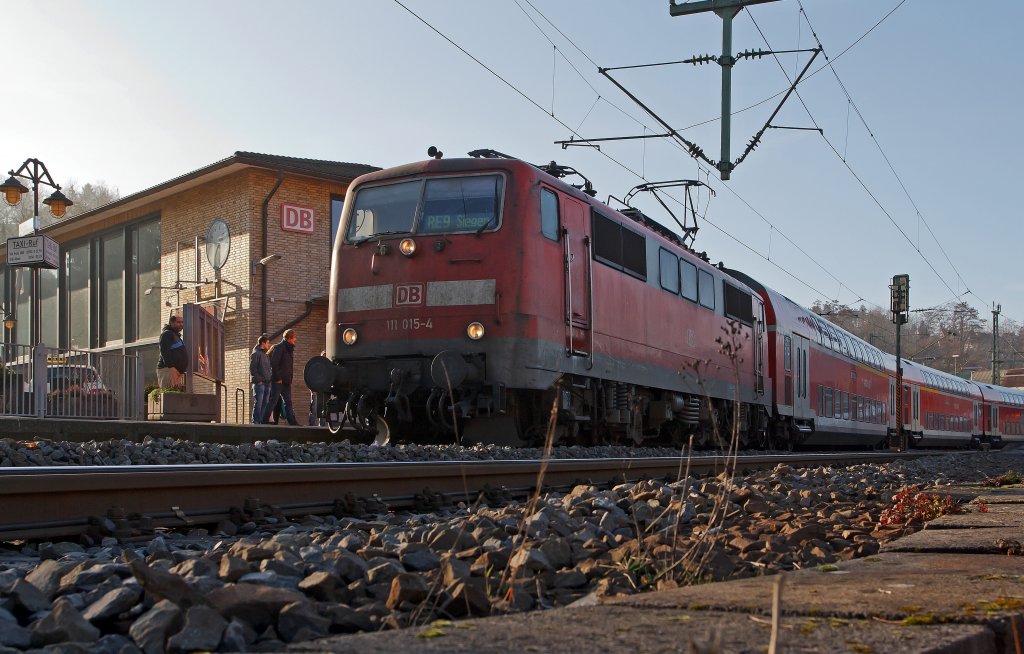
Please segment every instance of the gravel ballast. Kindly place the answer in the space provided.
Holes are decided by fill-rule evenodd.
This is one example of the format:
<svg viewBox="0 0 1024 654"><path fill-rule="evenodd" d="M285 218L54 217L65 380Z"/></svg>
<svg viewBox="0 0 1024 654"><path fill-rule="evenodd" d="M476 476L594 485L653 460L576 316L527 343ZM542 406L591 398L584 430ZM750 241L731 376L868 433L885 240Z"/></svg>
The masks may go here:
<svg viewBox="0 0 1024 654"><path fill-rule="evenodd" d="M880 543L906 531L900 527L880 529L877 520L898 488L921 483L941 494L943 486L980 480L1022 467L1021 453L1010 451L942 455L909 461L841 467L793 468L785 465L730 480L726 476L631 483L608 488L580 485L567 492L541 494L535 501L498 506L460 506L428 514L381 514L338 518L311 516L295 523L261 524L248 536L168 532L146 542L121 543L112 537L88 549L76 543L0 544L0 652L57 646L62 651L142 652L269 651L330 634L424 625L434 620L542 609L614 595L826 565L877 553ZM391 448L379 448L381 457L395 456Z"/></svg>

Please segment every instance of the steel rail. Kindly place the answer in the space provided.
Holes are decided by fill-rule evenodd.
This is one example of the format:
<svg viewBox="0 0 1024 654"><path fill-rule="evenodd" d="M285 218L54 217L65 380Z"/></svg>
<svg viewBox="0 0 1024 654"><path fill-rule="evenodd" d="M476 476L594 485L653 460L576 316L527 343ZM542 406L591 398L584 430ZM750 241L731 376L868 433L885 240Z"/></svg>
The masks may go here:
<svg viewBox="0 0 1024 654"><path fill-rule="evenodd" d="M535 460L357 463L328 463L135 466L73 466L0 468L0 541L80 535L116 507L116 515L142 514L150 518L154 526L186 526L190 524L213 524L229 515L232 508L252 504L254 498L292 516L331 512L334 502L350 494L360 497L374 497L395 509L412 505L416 494L443 494L448 502L473 502L487 488L523 493L535 489L543 461ZM691 458L673 457L548 460L543 482L545 487L583 483L604 484L663 477L679 477L688 464L691 475L704 476L724 471L732 462L721 456L695 456ZM936 452L745 455L734 458L737 472L769 468L782 464L798 467L888 462L901 458L928 456Z"/></svg>

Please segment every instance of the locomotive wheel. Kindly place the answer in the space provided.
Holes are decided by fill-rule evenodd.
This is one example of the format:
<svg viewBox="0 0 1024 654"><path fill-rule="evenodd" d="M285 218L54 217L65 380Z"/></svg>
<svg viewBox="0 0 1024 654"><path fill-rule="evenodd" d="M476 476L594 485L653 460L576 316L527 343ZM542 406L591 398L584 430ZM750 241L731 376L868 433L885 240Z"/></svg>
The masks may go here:
<svg viewBox="0 0 1024 654"><path fill-rule="evenodd" d="M374 413L367 421L374 427L370 429L356 428L355 436L352 440L361 444L368 444L374 447L381 447L389 444L391 440L393 430L387 419Z"/></svg>

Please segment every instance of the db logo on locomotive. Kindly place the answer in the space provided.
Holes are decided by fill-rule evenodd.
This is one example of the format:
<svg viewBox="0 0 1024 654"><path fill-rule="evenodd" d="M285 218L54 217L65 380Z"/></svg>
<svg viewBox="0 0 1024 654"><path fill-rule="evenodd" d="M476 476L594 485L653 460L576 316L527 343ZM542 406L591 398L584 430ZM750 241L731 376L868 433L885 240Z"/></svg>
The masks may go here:
<svg viewBox="0 0 1024 654"><path fill-rule="evenodd" d="M415 283L411 284L399 284L395 285L394 306L407 306L422 305L424 296L424 288L422 283Z"/></svg>

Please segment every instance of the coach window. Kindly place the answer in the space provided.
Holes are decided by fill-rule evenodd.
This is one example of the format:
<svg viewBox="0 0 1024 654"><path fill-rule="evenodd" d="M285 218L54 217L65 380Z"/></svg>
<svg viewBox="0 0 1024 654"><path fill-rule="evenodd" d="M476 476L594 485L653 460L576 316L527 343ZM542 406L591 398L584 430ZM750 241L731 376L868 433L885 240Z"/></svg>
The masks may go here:
<svg viewBox="0 0 1024 654"><path fill-rule="evenodd" d="M827 386L824 391L824 410L819 415L830 418L833 417L833 389Z"/></svg>
<svg viewBox="0 0 1024 654"><path fill-rule="evenodd" d="M698 298L698 274L697 267L693 264L684 260L680 260L681 293L683 297L692 301L696 302Z"/></svg>
<svg viewBox="0 0 1024 654"><path fill-rule="evenodd" d="M823 415L824 405L824 388L819 383L818 388L818 394L817 415L819 416Z"/></svg>
<svg viewBox="0 0 1024 654"><path fill-rule="evenodd" d="M543 236L549 239L557 241L558 239L559 218L558 199L557 194L546 188L541 188L541 210L542 232Z"/></svg>
<svg viewBox="0 0 1024 654"><path fill-rule="evenodd" d="M850 420L850 398L848 392L842 392L843 406L843 420Z"/></svg>
<svg viewBox="0 0 1024 654"><path fill-rule="evenodd" d="M786 373L792 370L792 354L791 337L787 334L784 338L784 366Z"/></svg>
<svg viewBox="0 0 1024 654"><path fill-rule="evenodd" d="M663 248L659 249L659 269L660 283L662 288L675 294L679 294L679 264L678 257L673 253Z"/></svg>
<svg viewBox="0 0 1024 654"><path fill-rule="evenodd" d="M715 297L714 278L712 274L706 270L700 269L699 274L698 292L700 304L705 307L713 310L715 307Z"/></svg>

